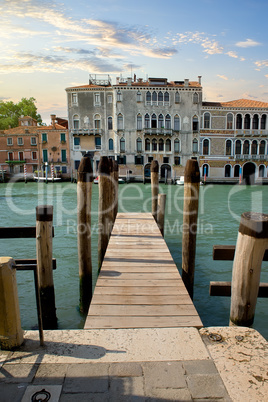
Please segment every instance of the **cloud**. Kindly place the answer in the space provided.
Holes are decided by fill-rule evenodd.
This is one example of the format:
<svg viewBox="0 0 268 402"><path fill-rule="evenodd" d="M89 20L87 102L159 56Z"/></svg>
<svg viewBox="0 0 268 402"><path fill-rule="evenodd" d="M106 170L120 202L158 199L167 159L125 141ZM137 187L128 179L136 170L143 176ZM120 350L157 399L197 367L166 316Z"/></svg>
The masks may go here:
<svg viewBox="0 0 268 402"><path fill-rule="evenodd" d="M261 68L266 67L268 67L268 60L261 60L257 61L254 63L257 67Z"/></svg>
<svg viewBox="0 0 268 402"><path fill-rule="evenodd" d="M266 74L265 77L268 78L268 74Z"/></svg>
<svg viewBox="0 0 268 402"><path fill-rule="evenodd" d="M209 40L205 40L202 44L201 42L201 46L205 48L204 52L211 55L215 54L219 54L223 53L223 47L218 44L218 42Z"/></svg>
<svg viewBox="0 0 268 402"><path fill-rule="evenodd" d="M237 53L233 51L230 51L225 54L228 55L230 57L234 58L238 58L238 57Z"/></svg>
<svg viewBox="0 0 268 402"><path fill-rule="evenodd" d="M246 41L241 41L236 43L235 45L238 47L246 48L249 47L253 47L261 45L262 44L251 39L246 39Z"/></svg>
<svg viewBox="0 0 268 402"><path fill-rule="evenodd" d="M221 75L217 74L217 78L218 77L224 80L228 80L228 77L224 76L226 75Z"/></svg>

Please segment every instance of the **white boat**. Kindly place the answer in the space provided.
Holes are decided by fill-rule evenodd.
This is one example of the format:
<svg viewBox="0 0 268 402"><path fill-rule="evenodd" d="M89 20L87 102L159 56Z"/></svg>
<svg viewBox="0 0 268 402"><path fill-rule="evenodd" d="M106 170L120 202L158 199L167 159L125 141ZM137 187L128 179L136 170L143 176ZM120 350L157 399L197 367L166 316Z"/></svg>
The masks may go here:
<svg viewBox="0 0 268 402"><path fill-rule="evenodd" d="M53 177L42 177L34 176L34 180L37 181L41 182L46 181L52 182L56 181L60 181L62 179L58 177L51 178Z"/></svg>
<svg viewBox="0 0 268 402"><path fill-rule="evenodd" d="M180 176L180 177L176 182L177 185L184 185L184 176Z"/></svg>
<svg viewBox="0 0 268 402"><path fill-rule="evenodd" d="M125 182L125 180L121 178L119 178L118 181L119 184L124 184ZM94 180L94 183L97 184L99 183L99 180L97 176Z"/></svg>

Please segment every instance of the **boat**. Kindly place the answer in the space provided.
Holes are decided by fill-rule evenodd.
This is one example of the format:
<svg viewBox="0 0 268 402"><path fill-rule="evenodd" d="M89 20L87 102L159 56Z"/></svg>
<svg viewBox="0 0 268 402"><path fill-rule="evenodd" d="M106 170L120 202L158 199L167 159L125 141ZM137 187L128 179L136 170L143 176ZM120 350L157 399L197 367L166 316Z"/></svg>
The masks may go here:
<svg viewBox="0 0 268 402"><path fill-rule="evenodd" d="M51 178L53 177L42 177L34 176L34 180L38 182L42 182L46 181L51 182L59 181L62 179L58 177Z"/></svg>
<svg viewBox="0 0 268 402"><path fill-rule="evenodd" d="M118 179L118 184L124 184L125 182L125 180L121 178ZM94 180L94 183L97 184L99 183L99 179L97 176Z"/></svg>
<svg viewBox="0 0 268 402"><path fill-rule="evenodd" d="M184 176L180 176L178 180L176 182L177 185L184 185Z"/></svg>

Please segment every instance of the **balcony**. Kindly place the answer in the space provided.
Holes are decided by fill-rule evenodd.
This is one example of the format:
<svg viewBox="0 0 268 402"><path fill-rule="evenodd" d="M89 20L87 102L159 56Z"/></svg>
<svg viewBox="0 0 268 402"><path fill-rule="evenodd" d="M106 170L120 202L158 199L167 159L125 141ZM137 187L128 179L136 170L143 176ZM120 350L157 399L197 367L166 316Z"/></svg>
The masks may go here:
<svg viewBox="0 0 268 402"><path fill-rule="evenodd" d="M236 160L244 160L242 161L253 160L251 161L258 160L266 161L268 160L268 156L266 155L248 155L238 154L234 156L235 161Z"/></svg>
<svg viewBox="0 0 268 402"><path fill-rule="evenodd" d="M93 128L95 129L71 129L71 134L74 135L102 135L103 133L103 129L97 128Z"/></svg>
<svg viewBox="0 0 268 402"><path fill-rule="evenodd" d="M26 162L26 160L6 160L5 163L7 164L11 164L9 165L14 164L25 164Z"/></svg>
<svg viewBox="0 0 268 402"><path fill-rule="evenodd" d="M147 135L170 135L170 137L173 133L173 131L172 129L164 128L144 128L144 134Z"/></svg>
<svg viewBox="0 0 268 402"><path fill-rule="evenodd" d="M257 129L259 130L253 129L238 129L240 130L235 130L234 135L237 137L266 137L268 134L268 130L263 130Z"/></svg>

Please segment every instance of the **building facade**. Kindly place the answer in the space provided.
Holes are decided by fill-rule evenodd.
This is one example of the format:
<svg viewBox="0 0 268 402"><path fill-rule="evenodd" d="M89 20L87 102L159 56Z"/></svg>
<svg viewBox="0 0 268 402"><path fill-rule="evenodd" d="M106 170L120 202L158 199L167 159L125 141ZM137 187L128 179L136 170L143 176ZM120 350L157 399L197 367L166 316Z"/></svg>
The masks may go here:
<svg viewBox="0 0 268 402"><path fill-rule="evenodd" d="M77 169L82 156L87 152L91 152L93 159L93 171L97 174L98 163L102 154L118 160L119 166L119 175L124 176L131 172L132 176L140 179L150 175L150 163L154 159L159 161L161 179L175 178L183 174L186 161L193 156L199 160L202 176L212 181L238 181L241 173L246 175L254 173L255 177L267 178L267 125L268 103L243 100L223 103L203 102L202 93L201 77L196 81L185 80L168 82L167 78L131 79L118 78L113 86L109 76L89 75L89 85L66 88L67 93L71 163L73 169ZM239 150L238 140L242 143Z"/></svg>
<svg viewBox="0 0 268 402"><path fill-rule="evenodd" d="M50 173L51 165L54 165L54 170L64 178L70 178L70 174L69 137L68 129L56 123L56 116L51 114L51 124L48 126L37 126L37 121L30 116L26 116L19 118L19 126L14 128L0 131L0 170L5 172L7 177L11 177L15 175L19 177L24 177L25 172L29 180L39 173L44 174L46 167Z"/></svg>

